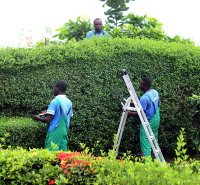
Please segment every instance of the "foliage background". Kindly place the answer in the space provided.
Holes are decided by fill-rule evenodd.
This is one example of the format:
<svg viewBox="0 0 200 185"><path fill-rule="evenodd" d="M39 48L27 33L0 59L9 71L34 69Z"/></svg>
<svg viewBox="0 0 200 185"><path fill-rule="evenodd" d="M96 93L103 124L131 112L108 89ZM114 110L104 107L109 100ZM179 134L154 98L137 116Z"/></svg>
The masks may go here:
<svg viewBox="0 0 200 185"><path fill-rule="evenodd" d="M147 76L153 80L152 88L156 89L159 92L160 98L161 122L159 130L159 142L162 152L173 153L176 146L176 139L182 126L186 128L187 141L189 150L196 149L193 140L199 130L193 125L192 116L189 114L191 102L185 98L200 92L199 80L200 69L199 65L200 55L200 48L189 44L174 43L135 38L116 38L112 39L100 38L98 39L84 40L78 43L70 41L62 45L49 45L48 47L24 48L8 48L0 50L0 94L1 98L0 105L1 116L11 116L33 114L39 113L48 107L48 105L53 98L53 87L55 82L59 80L66 80L68 87L66 94L73 103L73 111L74 115L71 121L69 133L69 150L81 150L79 142L83 143L92 148L99 139L100 143L94 148L97 155L101 149L107 151L112 148L113 142L113 135L117 133L118 128L122 112L122 107L114 91L113 86L117 87L118 92L125 98L129 97L128 91L122 78L120 73L121 69L126 69L130 77L139 97L142 95L138 87L139 82L142 77ZM119 151L125 152L128 150L134 153L140 153L139 140L139 124L137 120L132 117L128 117Z"/></svg>

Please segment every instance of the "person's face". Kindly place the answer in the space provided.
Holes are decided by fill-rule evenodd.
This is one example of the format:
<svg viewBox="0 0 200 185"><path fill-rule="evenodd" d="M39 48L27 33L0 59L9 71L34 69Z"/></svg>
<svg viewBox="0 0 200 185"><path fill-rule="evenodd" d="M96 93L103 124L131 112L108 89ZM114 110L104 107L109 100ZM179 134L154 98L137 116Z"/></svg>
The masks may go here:
<svg viewBox="0 0 200 185"><path fill-rule="evenodd" d="M102 21L100 20L96 20L94 23L95 31L97 32L101 32L102 28Z"/></svg>
<svg viewBox="0 0 200 185"><path fill-rule="evenodd" d="M59 87L56 86L56 83L54 86L54 96L57 96L59 91Z"/></svg>
<svg viewBox="0 0 200 185"><path fill-rule="evenodd" d="M140 90L145 91L146 90L146 86L144 84L142 79L139 84L139 86Z"/></svg>

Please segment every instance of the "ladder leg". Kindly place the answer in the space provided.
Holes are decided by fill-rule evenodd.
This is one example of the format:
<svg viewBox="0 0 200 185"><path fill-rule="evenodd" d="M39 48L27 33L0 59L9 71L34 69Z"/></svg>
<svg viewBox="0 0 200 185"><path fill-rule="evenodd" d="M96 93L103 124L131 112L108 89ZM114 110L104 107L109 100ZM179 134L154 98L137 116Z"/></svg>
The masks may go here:
<svg viewBox="0 0 200 185"><path fill-rule="evenodd" d="M124 108L123 106L123 111L120 123L118 130L117 135L114 146L113 150L116 150L118 152L122 136L123 132L127 117L128 113L128 111L126 110L129 105L130 107L131 98L130 96L126 102Z"/></svg>
<svg viewBox="0 0 200 185"><path fill-rule="evenodd" d="M125 125L128 112L127 111L123 111L121 120L118 130L117 137L115 141L115 144L113 150L116 150L114 151L118 152L122 136L124 128Z"/></svg>

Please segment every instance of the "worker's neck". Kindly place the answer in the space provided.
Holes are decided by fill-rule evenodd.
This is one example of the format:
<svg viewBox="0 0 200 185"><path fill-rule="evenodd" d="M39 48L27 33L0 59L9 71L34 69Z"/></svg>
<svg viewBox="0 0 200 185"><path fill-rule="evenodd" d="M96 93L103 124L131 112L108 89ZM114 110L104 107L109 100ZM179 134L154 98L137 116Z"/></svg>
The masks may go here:
<svg viewBox="0 0 200 185"><path fill-rule="evenodd" d="M145 92L152 90L150 89L145 89L144 93L147 93Z"/></svg>
<svg viewBox="0 0 200 185"><path fill-rule="evenodd" d="M96 33L101 33L101 29L100 31L95 30Z"/></svg>
<svg viewBox="0 0 200 185"><path fill-rule="evenodd" d="M59 95L65 95L65 93L64 92L60 92L60 93L57 94Z"/></svg>

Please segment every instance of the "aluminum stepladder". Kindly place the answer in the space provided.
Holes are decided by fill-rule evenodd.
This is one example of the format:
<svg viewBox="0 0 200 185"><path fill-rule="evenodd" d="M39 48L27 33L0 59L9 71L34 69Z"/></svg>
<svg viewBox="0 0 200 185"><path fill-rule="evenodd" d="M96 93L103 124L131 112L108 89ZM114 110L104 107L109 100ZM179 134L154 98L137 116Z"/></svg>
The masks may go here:
<svg viewBox="0 0 200 185"><path fill-rule="evenodd" d="M117 134L117 137L115 141L114 149L117 153L118 152L122 136L128 113L128 111L137 111L137 112L146 134L149 141L154 154L156 159L160 162L165 162L163 155L159 146L154 135L149 123L143 110L134 88L128 75L126 69L124 69L120 71L130 94L130 96L127 100L121 97L121 100L120 99L122 106L123 104L123 111L120 123ZM131 101L133 102L135 107L130 107ZM126 102L125 105L122 103L122 99ZM120 96L117 92L116 90L116 93Z"/></svg>

